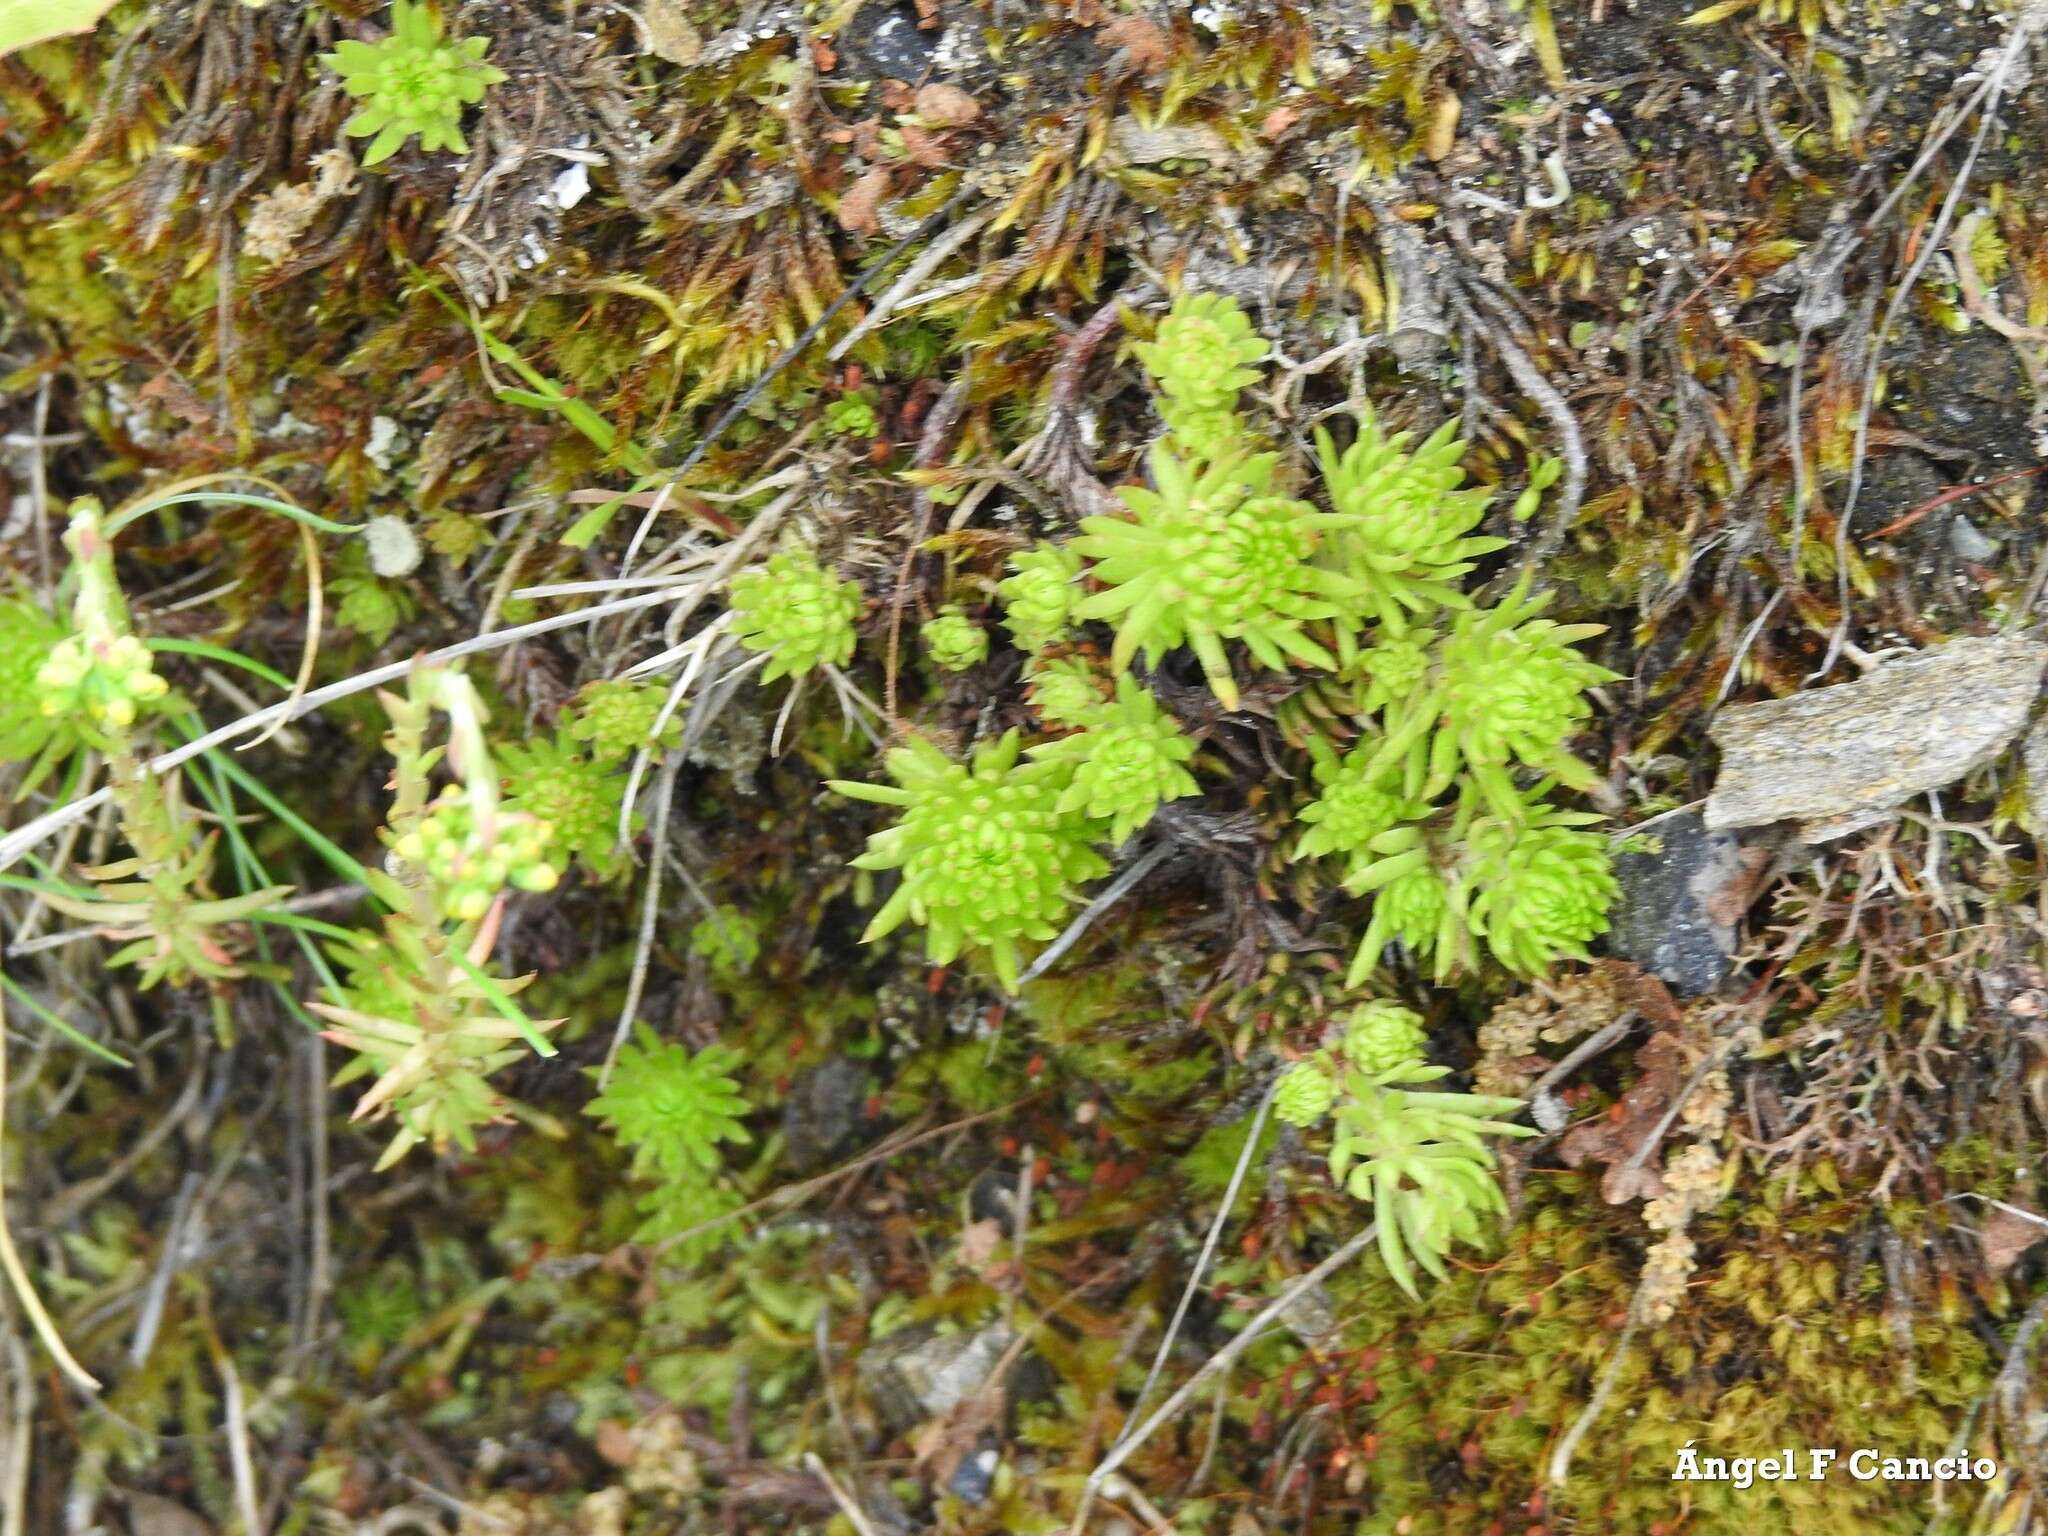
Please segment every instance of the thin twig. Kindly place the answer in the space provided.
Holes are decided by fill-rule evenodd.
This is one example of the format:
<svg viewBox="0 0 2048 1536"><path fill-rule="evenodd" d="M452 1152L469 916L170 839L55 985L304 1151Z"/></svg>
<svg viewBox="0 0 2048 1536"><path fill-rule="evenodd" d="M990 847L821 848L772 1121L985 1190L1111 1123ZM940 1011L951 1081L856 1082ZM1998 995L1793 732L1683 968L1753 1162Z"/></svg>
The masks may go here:
<svg viewBox="0 0 2048 1536"><path fill-rule="evenodd" d="M1206 1380L1229 1367L1307 1292L1361 1254L1377 1236L1377 1223L1371 1223L1341 1245L1319 1264L1299 1277L1248 1322L1238 1334L1183 1383L1137 1431L1122 1437L1089 1477L1076 1514L1068 1528L1068 1536L1084 1536L1088 1515L1105 1482L1162 1426L1176 1416Z"/></svg>
<svg viewBox="0 0 2048 1536"><path fill-rule="evenodd" d="M1261 1099L1220 1206L1212 1222L1203 1247L1146 1378L1134 1402L1118 1444L1128 1436L1164 1368L1193 1299L1204 1278L1257 1147L1266 1120L1279 1088L1280 1078L1277 1074Z"/></svg>

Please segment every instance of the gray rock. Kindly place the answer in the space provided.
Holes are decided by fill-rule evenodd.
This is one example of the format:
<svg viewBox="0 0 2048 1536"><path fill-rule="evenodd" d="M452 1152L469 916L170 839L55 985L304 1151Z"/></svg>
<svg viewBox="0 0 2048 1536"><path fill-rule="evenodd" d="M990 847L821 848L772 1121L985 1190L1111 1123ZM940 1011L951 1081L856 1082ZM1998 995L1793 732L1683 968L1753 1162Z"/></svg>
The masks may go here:
<svg viewBox="0 0 2048 1536"><path fill-rule="evenodd" d="M1663 819L1644 837L1658 840L1655 851L1617 853L1612 865L1620 891L1610 915L1609 949L1660 978L1679 996L1697 996L1715 989L1726 974L1736 941L1734 927L1714 917L1710 899L1742 875L1739 840L1729 834L1709 831L1698 815L1686 813Z"/></svg>
<svg viewBox="0 0 2048 1536"><path fill-rule="evenodd" d="M2026 723L2048 664L2048 644L2024 634L1957 639L1929 651L1883 664L1856 681L1723 710L1708 732L1723 754L1720 773L1705 810L1705 826L1712 831L1797 820L1808 843L1824 841L1869 824L1916 795L1960 779L2004 752Z"/></svg>
<svg viewBox="0 0 2048 1536"><path fill-rule="evenodd" d="M858 1374L878 1409L900 1430L945 1414L982 1388L1016 1336L1009 1327L998 1322L973 1333L939 1334L923 1328L908 1328L868 1347L859 1357Z"/></svg>
<svg viewBox="0 0 2048 1536"><path fill-rule="evenodd" d="M874 6L864 6L841 36L842 45L853 54L857 66L871 78L890 78L917 83L931 62L941 36L937 30L921 29L916 11L910 6Z"/></svg>
<svg viewBox="0 0 2048 1536"><path fill-rule="evenodd" d="M834 1057L798 1075L784 1106L783 1127L789 1160L799 1172L814 1171L846 1153L870 1135L875 1126L865 1110L870 1088L868 1074L859 1062L846 1057Z"/></svg>

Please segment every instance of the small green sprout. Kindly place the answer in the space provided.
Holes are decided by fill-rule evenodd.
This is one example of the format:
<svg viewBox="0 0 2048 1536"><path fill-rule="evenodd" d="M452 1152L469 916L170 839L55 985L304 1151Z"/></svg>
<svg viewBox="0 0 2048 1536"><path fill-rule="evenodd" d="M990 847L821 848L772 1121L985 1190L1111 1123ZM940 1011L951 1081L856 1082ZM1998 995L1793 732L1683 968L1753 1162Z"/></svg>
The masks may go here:
<svg viewBox="0 0 2048 1536"><path fill-rule="evenodd" d="M631 861L616 844L627 778L616 770L620 757L603 760L584 755L567 739L559 735L553 738L540 737L499 748L496 755L503 774L507 809L551 828L550 846L578 859L600 881L626 870Z"/></svg>
<svg viewBox="0 0 2048 1536"><path fill-rule="evenodd" d="M825 570L810 551L786 550L773 554L764 565L750 569L733 579L730 596L735 632L745 649L770 654L762 681L806 674L826 665L843 666L851 659L856 643L854 623L862 605L860 587Z"/></svg>
<svg viewBox="0 0 2048 1536"><path fill-rule="evenodd" d="M504 72L482 61L491 41L481 36L448 40L437 15L425 3L392 0L392 33L374 44L348 39L319 58L340 76L344 91L364 102L343 126L350 136L373 136L361 164L371 166L386 160L415 134L426 151L448 149L467 154L469 147L460 127L464 109L480 101L488 87L506 80Z"/></svg>
<svg viewBox="0 0 2048 1536"><path fill-rule="evenodd" d="M643 747L663 748L674 745L681 733L681 722L672 715L656 736L655 727L665 703L667 690L661 686L624 679L610 679L590 684L575 697L565 726L569 736L588 745L599 761L616 761L630 757Z"/></svg>
<svg viewBox="0 0 2048 1536"><path fill-rule="evenodd" d="M1274 1092L1273 1113L1282 1123L1304 1128L1316 1124L1327 1115L1338 1097L1338 1086L1326 1056L1319 1055L1294 1064L1279 1080Z"/></svg>
<svg viewBox="0 0 2048 1536"><path fill-rule="evenodd" d="M839 436L855 438L873 438L879 430L878 421L872 404L864 395L850 394L828 403L825 410L825 423L827 430Z"/></svg>
<svg viewBox="0 0 2048 1536"><path fill-rule="evenodd" d="M1082 731L1031 748L1031 754L1037 761L1069 764L1073 777L1057 808L1109 823L1109 842L1119 845L1148 822L1160 803L1200 792L1194 777L1185 766L1197 748L1143 686L1127 675L1118 680L1116 702L1097 705L1081 714Z"/></svg>
<svg viewBox="0 0 2048 1536"><path fill-rule="evenodd" d="M645 1024L636 1027L634 1041L621 1050L606 1089L587 1104L585 1112L602 1120L620 1141L633 1149L633 1172L678 1181L698 1179L722 1166L721 1142L748 1143L753 1139L740 1120L750 1109L734 1075L741 1063L737 1051L715 1044L693 1054L681 1044L661 1041Z"/></svg>
<svg viewBox="0 0 2048 1536"><path fill-rule="evenodd" d="M967 617L960 605L950 604L920 627L920 636L934 663L948 672L966 671L986 660L989 652L988 631Z"/></svg>
<svg viewBox="0 0 2048 1536"><path fill-rule="evenodd" d="M1219 294L1182 294L1160 324L1155 340L1133 348L1161 391L1160 410L1173 444L1180 450L1208 460L1224 456L1241 437L1241 426L1234 407L1241 390L1259 379L1256 367L1268 354L1269 347L1234 301Z"/></svg>
<svg viewBox="0 0 2048 1536"><path fill-rule="evenodd" d="M1005 606L1004 624L1021 650L1035 652L1064 638L1070 628L1082 564L1079 554L1065 546L1042 543L1010 557L1011 574L997 584L997 591Z"/></svg>

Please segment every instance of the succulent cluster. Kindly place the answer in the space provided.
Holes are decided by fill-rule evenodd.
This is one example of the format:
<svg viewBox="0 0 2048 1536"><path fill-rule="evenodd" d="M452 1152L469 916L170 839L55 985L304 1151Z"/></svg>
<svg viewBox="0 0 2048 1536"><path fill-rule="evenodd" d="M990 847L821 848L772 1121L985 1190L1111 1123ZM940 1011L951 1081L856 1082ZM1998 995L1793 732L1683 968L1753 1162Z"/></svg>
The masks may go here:
<svg viewBox="0 0 2048 1536"><path fill-rule="evenodd" d="M1082 563L1079 553L1064 545L1038 544L1013 556L1009 563L1011 573L996 586L1005 607L1004 624L1019 648L1031 653L1064 639L1071 625Z"/></svg>
<svg viewBox="0 0 2048 1536"><path fill-rule="evenodd" d="M985 661L990 650L987 631L968 617L958 604L950 604L921 626L920 636L934 663L946 672L964 671Z"/></svg>
<svg viewBox="0 0 2048 1536"><path fill-rule="evenodd" d="M660 1041L644 1024L636 1029L634 1041L621 1050L605 1090L590 1101L585 1112L601 1119L621 1141L634 1148L634 1172L664 1179L698 1182L721 1165L720 1142L746 1143L752 1139L740 1121L749 1108L734 1076L740 1057L730 1049L714 1045L693 1054L680 1044Z"/></svg>
<svg viewBox="0 0 2048 1536"><path fill-rule="evenodd" d="M843 666L851 659L856 643L854 624L861 607L860 587L825 570L809 551L783 550L733 580L729 596L735 632L744 648L770 655L762 680L804 675L823 666Z"/></svg>
<svg viewBox="0 0 2048 1536"><path fill-rule="evenodd" d="M1604 838L1584 829L1595 818L1552 805L1557 790L1588 788L1595 775L1568 747L1590 716L1589 691L1614 676L1577 649L1600 627L1553 622L1525 581L1496 604L1477 606L1461 584L1505 540L1478 532L1490 495L1463 485L1455 421L1415 445L1363 415L1347 448L1319 431L1322 508L1293 491L1276 453L1237 409L1268 349L1230 299L1184 295L1137 354L1153 377L1165 433L1149 452L1149 485L1121 487L1123 514L1086 517L1077 536L1017 552L996 587L1007 632L1025 653L1028 700L1052 738L1030 746L1031 769L1063 773L1057 793L1029 776L1035 838L1069 847L1125 841L1165 802L1200 791L1191 767L1196 747L1131 668L1164 669L1189 652L1222 707L1240 706L1239 664L1327 674L1349 724L1303 732L1316 793L1300 810L1294 858L1331 861L1342 887L1372 902L1348 982L1362 984L1394 943L1443 979L1486 954L1516 974L1537 974L1560 957L1585 955L1615 891ZM907 878L872 932L933 910L949 912L934 954L998 940L1000 925L973 918L974 898L934 903ZM986 883L1035 891L1031 922L1000 931L1004 954L1022 937L1048 937L1072 877L1036 874L1019 840L1016 868ZM927 651L942 668L981 660L987 635L952 607L923 628ZM922 813L877 836L867 867L909 866L910 849L960 832ZM914 787L867 793L907 808L938 790L929 773ZM1106 672L1080 626L1092 620L1114 628ZM918 882L965 853L933 847ZM917 746L918 763L944 762L934 747Z"/></svg>
<svg viewBox="0 0 2048 1536"><path fill-rule="evenodd" d="M655 728L665 702L666 690L660 686L623 679L608 679L588 685L576 697L565 728L571 739L587 744L598 759L610 762L628 758L644 747L671 746L681 733L680 722L671 716L658 734Z"/></svg>
<svg viewBox="0 0 2048 1536"><path fill-rule="evenodd" d="M955 763L922 737L888 753L885 763L896 787L835 780L830 787L847 796L898 807L904 813L895 825L870 837L867 851L853 862L862 869L901 869L898 888L868 924L865 939L887 934L909 917L926 928L928 954L935 963L949 963L967 946L986 947L1004 984L1014 989L1021 969L1020 941L1050 941L1081 883L1107 872L1107 863L1093 847L1097 827L1059 808L1073 778L1065 763L1020 761L1022 741L1015 731L976 750L970 767Z"/></svg>
<svg viewBox="0 0 2048 1536"><path fill-rule="evenodd" d="M1134 348L1159 390L1159 408L1175 449L1206 459L1218 458L1242 436L1235 409L1240 392L1259 378L1256 366L1268 355L1269 347L1233 300L1218 294L1185 295L1161 322L1154 340Z"/></svg>
<svg viewBox="0 0 2048 1536"><path fill-rule="evenodd" d="M1348 578L1312 562L1318 536L1334 520L1273 489L1278 457L1275 453L1229 453L1215 462L1183 457L1161 443L1150 455L1154 488L1126 487L1121 493L1131 517L1088 517L1070 548L1095 560L1094 575L1105 587L1076 605L1077 618L1110 620L1118 630L1111 660L1121 670L1142 650L1148 666L1157 666L1167 652L1186 646L1195 653L1218 700L1235 709L1240 698L1224 642L1239 641L1266 667L1284 671L1289 663L1334 668L1336 658L1305 630L1310 620L1332 618L1356 590Z"/></svg>
<svg viewBox="0 0 2048 1536"><path fill-rule="evenodd" d="M478 35L454 41L445 36L439 19L427 4L392 0L391 32L374 44L348 38L320 60L339 75L344 91L363 102L343 126L348 135L372 137L361 163L367 167L384 161L416 134L423 150L469 151L460 125L465 109L481 101L488 87L506 80L504 72L482 61L491 41Z"/></svg>
<svg viewBox="0 0 2048 1536"><path fill-rule="evenodd" d="M147 646L134 635L122 634L92 641L77 634L66 636L48 655L35 676L44 715L69 718L93 733L124 730L135 722L141 709L168 693L168 682L155 672Z"/></svg>
<svg viewBox="0 0 2048 1536"><path fill-rule="evenodd" d="M480 921L498 894L510 886L536 893L552 889L559 881L559 871L546 854L555 832L551 825L530 815L504 811L484 816L462 789L448 785L415 825L392 842L394 854L427 873L441 889L447 914L458 921Z"/></svg>
<svg viewBox="0 0 2048 1536"><path fill-rule="evenodd" d="M1505 1211L1487 1138L1534 1133L1502 1118L1522 1107L1517 1099L1419 1090L1448 1071L1425 1063L1426 1038L1419 1014L1389 1001L1375 999L1352 1012L1335 1051L1323 1050L1293 1066L1275 1087L1274 1113L1286 1123L1306 1127L1333 1116L1330 1169L1336 1182L1375 1207L1380 1252L1391 1277L1411 1295L1417 1291L1411 1260L1438 1280L1445 1276L1444 1259L1453 1244L1482 1242L1488 1219Z"/></svg>

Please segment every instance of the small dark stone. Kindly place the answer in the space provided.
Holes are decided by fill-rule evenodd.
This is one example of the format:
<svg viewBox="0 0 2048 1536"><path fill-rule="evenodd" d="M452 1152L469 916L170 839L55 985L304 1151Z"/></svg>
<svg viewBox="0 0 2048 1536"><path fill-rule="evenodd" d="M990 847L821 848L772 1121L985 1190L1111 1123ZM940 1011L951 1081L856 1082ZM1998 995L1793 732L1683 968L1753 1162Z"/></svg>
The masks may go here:
<svg viewBox="0 0 2048 1536"><path fill-rule="evenodd" d="M908 82L917 82L929 67L939 39L939 31L921 29L916 11L910 6L868 7L864 7L840 37L841 48L861 72L874 79L892 78Z"/></svg>
<svg viewBox="0 0 2048 1536"><path fill-rule="evenodd" d="M872 1136L878 1126L865 1110L870 1088L867 1070L858 1062L842 1056L832 1058L797 1076L783 1110L783 1126L789 1160L798 1171L814 1170L851 1151L857 1145Z"/></svg>
<svg viewBox="0 0 2048 1536"><path fill-rule="evenodd" d="M1726 975L1736 942L1732 924L1718 920L1707 907L1711 898L1741 876L1740 848L1734 835L1709 832L1697 813L1669 816L1644 836L1659 839L1659 851L1620 853L1613 860L1620 893L1610 915L1609 948L1663 980L1680 996L1696 996L1713 990Z"/></svg>
<svg viewBox="0 0 2048 1536"><path fill-rule="evenodd" d="M1000 1460L996 1439L992 1434L984 1434L974 1450L961 1458L948 1484L948 1490L970 1505L980 1505L988 1499Z"/></svg>

